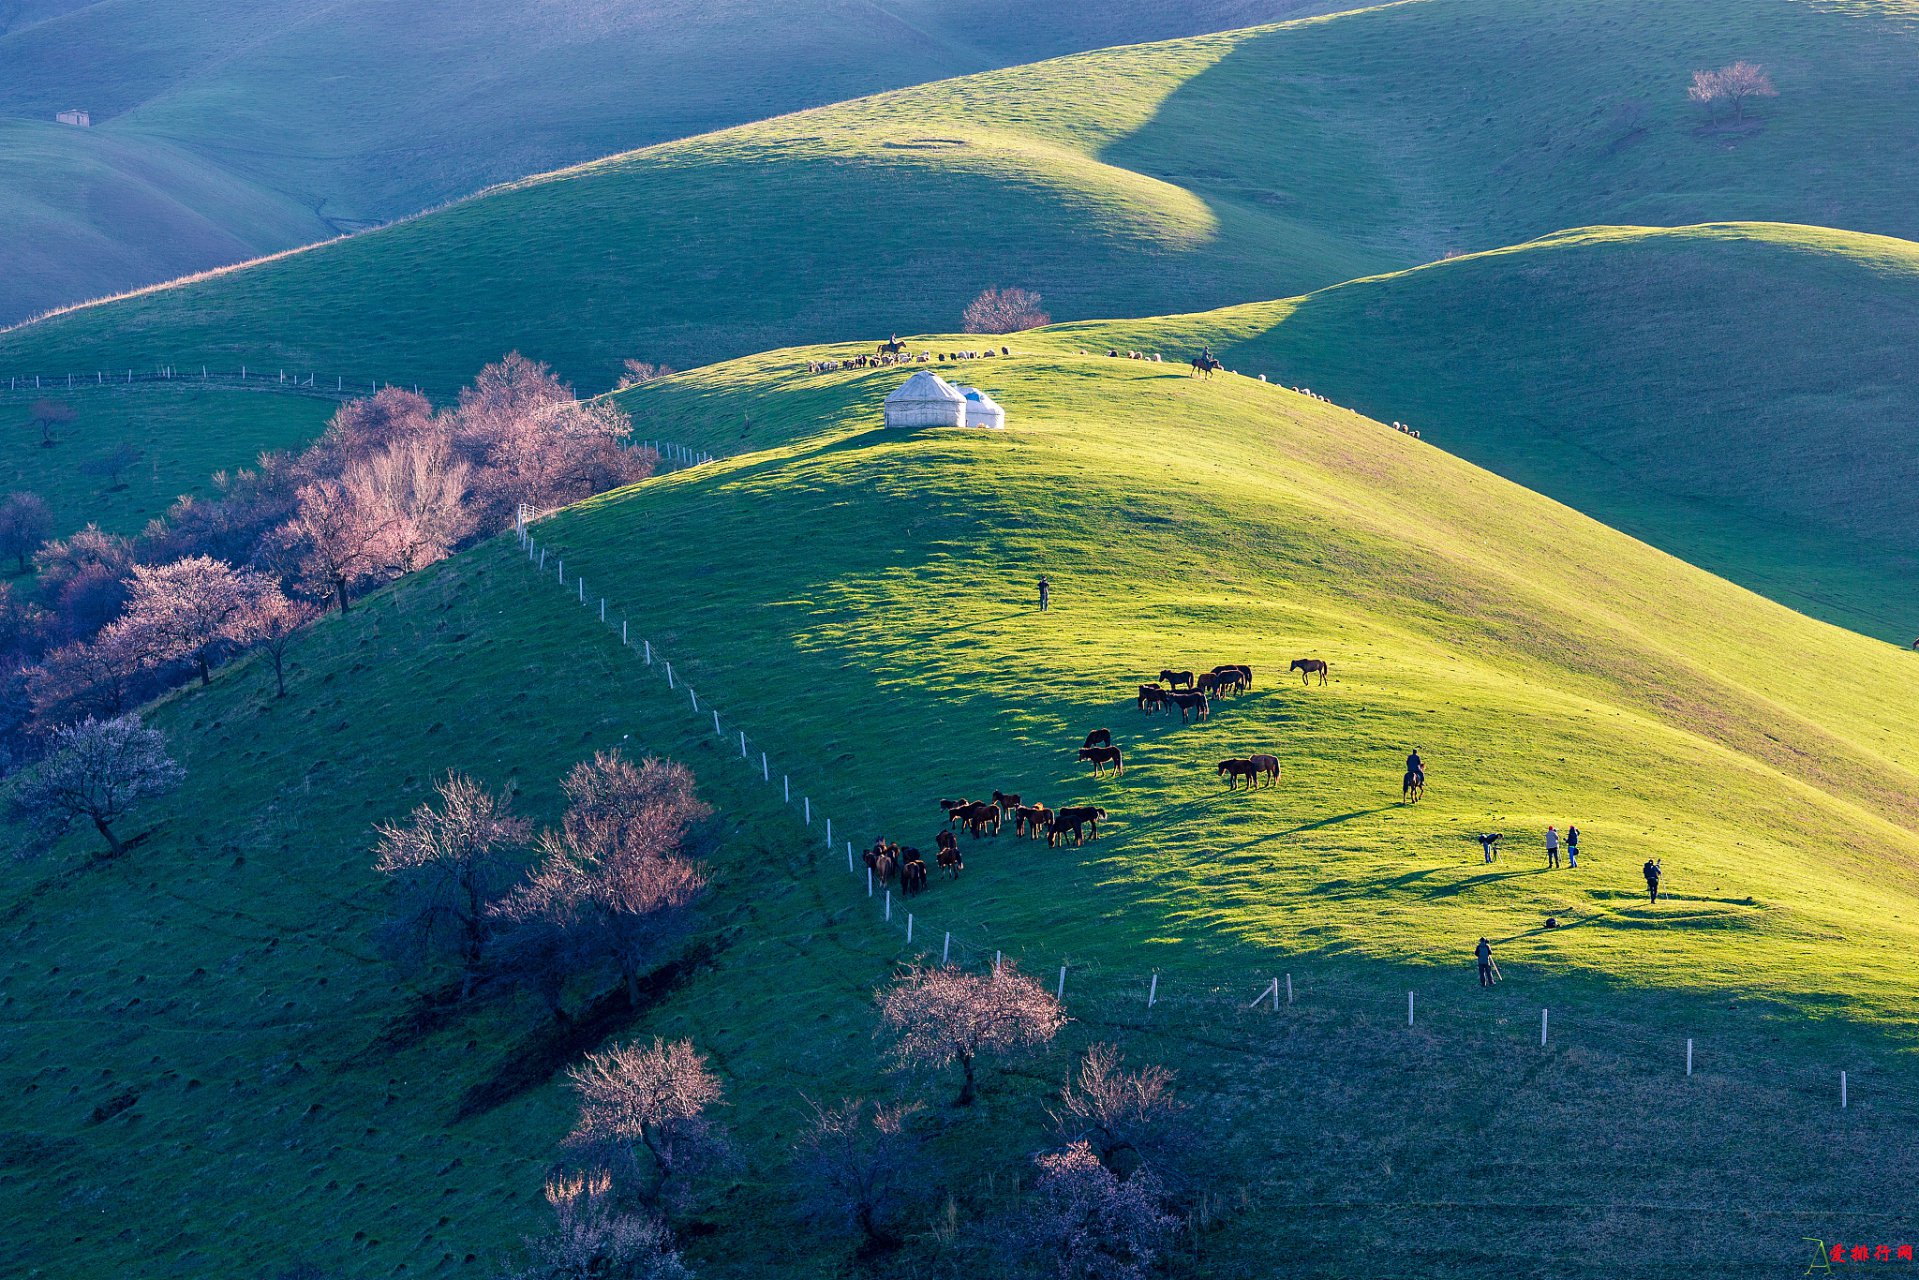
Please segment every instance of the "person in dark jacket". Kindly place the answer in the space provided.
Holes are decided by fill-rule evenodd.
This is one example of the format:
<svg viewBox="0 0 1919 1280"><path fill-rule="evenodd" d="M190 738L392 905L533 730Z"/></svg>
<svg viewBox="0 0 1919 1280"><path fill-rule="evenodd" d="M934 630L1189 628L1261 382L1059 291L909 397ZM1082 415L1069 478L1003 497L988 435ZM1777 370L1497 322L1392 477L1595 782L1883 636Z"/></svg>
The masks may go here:
<svg viewBox="0 0 1919 1280"><path fill-rule="evenodd" d="M1475 954L1477 959L1480 983L1483 988L1493 986L1496 980L1496 968L1493 961L1491 947L1487 938L1481 937L1475 949Z"/></svg>
<svg viewBox="0 0 1919 1280"><path fill-rule="evenodd" d="M1569 869L1576 869L1579 846L1580 831L1576 825L1571 825L1565 835L1565 845L1567 856L1567 864Z"/></svg>
<svg viewBox="0 0 1919 1280"><path fill-rule="evenodd" d="M1041 611L1047 611L1050 606L1050 582L1043 574L1038 581L1038 591L1039 607Z"/></svg>
<svg viewBox="0 0 1919 1280"><path fill-rule="evenodd" d="M1657 860L1649 860L1644 864L1643 873L1647 885L1650 902L1656 904L1662 872L1661 862Z"/></svg>

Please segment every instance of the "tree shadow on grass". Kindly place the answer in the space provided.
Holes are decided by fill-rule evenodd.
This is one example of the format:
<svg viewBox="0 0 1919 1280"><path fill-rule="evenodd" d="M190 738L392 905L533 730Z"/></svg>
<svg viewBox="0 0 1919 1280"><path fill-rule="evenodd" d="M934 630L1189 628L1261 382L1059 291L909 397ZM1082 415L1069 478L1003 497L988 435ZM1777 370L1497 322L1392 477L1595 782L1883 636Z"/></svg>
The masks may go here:
<svg viewBox="0 0 1919 1280"><path fill-rule="evenodd" d="M545 1020L509 1049L489 1078L465 1091L449 1123L456 1124L499 1107L547 1083L558 1072L638 1020L647 1011L700 970L710 965L718 953L718 945L705 941L689 950L686 955L657 969L641 981L638 1001L630 1002L623 987L603 995L578 1016L565 1022Z"/></svg>

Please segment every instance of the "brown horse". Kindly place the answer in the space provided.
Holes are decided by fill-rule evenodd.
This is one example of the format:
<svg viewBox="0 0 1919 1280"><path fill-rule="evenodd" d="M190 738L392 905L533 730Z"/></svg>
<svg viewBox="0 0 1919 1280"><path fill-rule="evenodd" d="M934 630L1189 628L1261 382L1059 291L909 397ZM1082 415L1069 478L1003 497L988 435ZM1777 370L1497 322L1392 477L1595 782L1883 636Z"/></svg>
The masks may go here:
<svg viewBox="0 0 1919 1280"><path fill-rule="evenodd" d="M999 809L1002 820L1021 804L1021 797L1016 794L1008 795L996 789L992 793L992 803Z"/></svg>
<svg viewBox="0 0 1919 1280"><path fill-rule="evenodd" d="M987 802L974 802L957 811L959 820L974 838L979 838L985 829L990 826L992 835L998 836L1002 819L1001 812L997 805Z"/></svg>
<svg viewBox="0 0 1919 1280"><path fill-rule="evenodd" d="M1267 785L1275 785L1280 781L1281 767L1278 757L1270 754L1253 754L1248 757L1249 761L1254 767Z"/></svg>
<svg viewBox="0 0 1919 1280"><path fill-rule="evenodd" d="M1042 833L1053 816L1052 811L1042 804L1036 804L1029 806L1022 806L1015 810L1015 832L1017 836L1035 837Z"/></svg>
<svg viewBox="0 0 1919 1280"><path fill-rule="evenodd" d="M1321 685L1326 684L1329 672L1329 663L1320 659L1294 659L1289 669L1302 672L1302 684L1310 683L1310 675L1317 674Z"/></svg>
<svg viewBox="0 0 1919 1280"><path fill-rule="evenodd" d="M1190 671L1175 671L1168 669L1163 669L1158 676L1158 682L1174 690L1183 684L1190 690L1194 685L1194 673Z"/></svg>
<svg viewBox="0 0 1919 1280"><path fill-rule="evenodd" d="M948 850L957 851L958 847L957 837L949 830L944 830L936 833L936 849L942 853Z"/></svg>
<svg viewBox="0 0 1919 1280"><path fill-rule="evenodd" d="M915 895L926 887L928 875L926 865L917 849L909 848L903 851L904 860L900 867L900 873L902 889L907 896Z"/></svg>
<svg viewBox="0 0 1919 1280"><path fill-rule="evenodd" d="M1220 692L1223 675L1218 672L1209 672L1198 676L1194 686L1197 692L1205 695L1214 696Z"/></svg>
<svg viewBox="0 0 1919 1280"><path fill-rule="evenodd" d="M1166 695L1167 701L1180 709L1183 724L1188 721L1189 712L1196 713L1196 718L1201 721L1207 720L1210 713L1210 702L1203 693L1173 691Z"/></svg>
<svg viewBox="0 0 1919 1280"><path fill-rule="evenodd" d="M1251 689L1253 681L1253 673L1250 665L1240 664L1222 664L1214 668L1217 673L1234 672L1243 678L1242 683L1245 688Z"/></svg>
<svg viewBox="0 0 1919 1280"><path fill-rule="evenodd" d="M1090 826L1092 839L1098 840L1098 823L1106 819L1107 813L1102 807L1064 807L1056 813L1048 829L1048 847L1056 847L1060 837L1069 829L1073 834L1076 846L1082 843L1082 828Z"/></svg>
<svg viewBox="0 0 1919 1280"><path fill-rule="evenodd" d="M1164 708L1167 704L1166 692L1160 685L1156 684L1143 684L1138 686L1138 707L1141 712L1148 713Z"/></svg>
<svg viewBox="0 0 1919 1280"><path fill-rule="evenodd" d="M958 799L942 799L938 801L939 807L947 813L948 817L949 827L956 825L960 820L960 812L967 808L971 802L964 798Z"/></svg>
<svg viewBox="0 0 1919 1280"><path fill-rule="evenodd" d="M963 866L963 858L957 846L949 847L943 846L937 851L936 860L941 870L956 881Z"/></svg>
<svg viewBox="0 0 1919 1280"><path fill-rule="evenodd" d="M1112 739L1110 731L1104 728L1099 728L1088 733L1083 743L1083 748L1091 748L1097 746L1112 746Z"/></svg>
<svg viewBox="0 0 1919 1280"><path fill-rule="evenodd" d="M882 355L895 355L903 353L907 345L895 338L877 345L875 354Z"/></svg>
<svg viewBox="0 0 1919 1280"><path fill-rule="evenodd" d="M895 855L890 851L881 852L877 857L874 866L874 873L879 885L883 888L888 886L897 868L897 861Z"/></svg>
<svg viewBox="0 0 1919 1280"><path fill-rule="evenodd" d="M1078 751L1078 759L1082 762L1092 762L1095 766L1095 776L1103 776L1107 765L1112 765L1116 776L1123 776L1123 763L1120 750L1114 747L1086 747Z"/></svg>
<svg viewBox="0 0 1919 1280"><path fill-rule="evenodd" d="M1216 773L1228 781L1229 790L1234 789L1241 778L1245 779L1248 791L1254 786L1258 773L1257 767L1248 759L1233 758L1219 761Z"/></svg>

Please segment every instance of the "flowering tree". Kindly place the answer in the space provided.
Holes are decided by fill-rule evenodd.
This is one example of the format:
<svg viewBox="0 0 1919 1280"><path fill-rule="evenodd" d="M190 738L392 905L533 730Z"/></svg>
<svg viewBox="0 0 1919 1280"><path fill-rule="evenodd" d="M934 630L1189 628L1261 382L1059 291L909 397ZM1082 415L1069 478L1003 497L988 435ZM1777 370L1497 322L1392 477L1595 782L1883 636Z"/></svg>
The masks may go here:
<svg viewBox="0 0 1919 1280"><path fill-rule="evenodd" d="M42 723L59 723L82 715L119 716L141 686L147 645L129 628L110 629L89 641L73 642L56 649L28 672L26 686L32 710Z"/></svg>
<svg viewBox="0 0 1919 1280"><path fill-rule="evenodd" d="M603 1172L561 1174L548 1180L545 1191L557 1218L553 1229L545 1236L527 1241L532 1260L527 1267L512 1273L512 1280L689 1280L692 1274L685 1266L665 1225L653 1216L621 1211L614 1202L610 1177Z"/></svg>
<svg viewBox="0 0 1919 1280"><path fill-rule="evenodd" d="M1022 288L989 288L976 297L964 310L963 321L966 332L984 334L1004 334L1040 327L1050 323L1050 317L1042 308L1042 299L1038 293Z"/></svg>
<svg viewBox="0 0 1919 1280"><path fill-rule="evenodd" d="M482 968L489 934L488 910L512 870L514 853L526 844L530 824L511 815L507 804L464 775L451 773L435 787L440 803L418 805L405 825L379 824L375 869L406 880L413 895L403 922L422 941L449 934L463 967L463 996L469 993Z"/></svg>
<svg viewBox="0 0 1919 1280"><path fill-rule="evenodd" d="M599 1167L612 1169L616 1181L627 1181L634 1196L646 1204L662 1204L684 1195L686 1178L724 1156L725 1138L707 1113L722 1100L722 1083L688 1039L669 1043L656 1037L651 1045L630 1044L587 1055L583 1063L569 1070L569 1078L582 1099L579 1119L567 1142Z"/></svg>
<svg viewBox="0 0 1919 1280"><path fill-rule="evenodd" d="M1011 1055L1048 1043L1066 1022L1058 1001L1038 983L1005 964L994 974L976 975L951 967L913 966L878 995L882 1026L895 1035L894 1054L899 1062L934 1067L959 1066L964 1080L955 1105L969 1105L977 1095L976 1061L984 1055Z"/></svg>
<svg viewBox="0 0 1919 1280"><path fill-rule="evenodd" d="M1743 120L1744 102L1751 97L1778 97L1776 89L1762 66L1742 60L1716 70L1695 70L1688 91L1689 99L1706 107L1709 115L1716 115L1720 103L1731 103L1735 121Z"/></svg>
<svg viewBox="0 0 1919 1280"><path fill-rule="evenodd" d="M351 590L372 575L379 566L384 530L378 514L361 501L360 496L338 480L324 479L300 486L295 514L277 531L278 540L295 555L302 578L315 595L332 598L343 614L348 611Z"/></svg>
<svg viewBox="0 0 1919 1280"><path fill-rule="evenodd" d="M630 358L624 361L623 370L617 382L617 389L624 390L658 378L670 376L676 371L669 365Z"/></svg>
<svg viewBox="0 0 1919 1280"><path fill-rule="evenodd" d="M52 529L51 512L44 500L36 494L22 491L10 493L0 500L0 558L13 558L16 562L16 572L26 572L28 559L44 544Z"/></svg>
<svg viewBox="0 0 1919 1280"><path fill-rule="evenodd" d="M1008 1228L1007 1242L1014 1257L1038 1274L1063 1280L1146 1280L1178 1222L1164 1209L1162 1192L1152 1174L1144 1171L1122 1181L1105 1166L1086 1142L1074 1142L1062 1150L1037 1156L1039 1173L1030 1203Z"/></svg>
<svg viewBox="0 0 1919 1280"><path fill-rule="evenodd" d="M111 828L142 801L174 790L184 778L184 771L167 753L163 734L143 726L137 714L102 721L91 718L55 732L49 756L16 787L9 806L12 816L36 833L33 849L48 847L80 820L89 821L107 843L113 857L125 853L125 845Z"/></svg>
<svg viewBox="0 0 1919 1280"><path fill-rule="evenodd" d="M448 442L440 436L404 440L347 466L341 481L354 508L362 513L366 526L379 531L368 548L371 567L391 576L409 573L445 558L474 528L474 513L467 502L472 479L472 467L452 457Z"/></svg>
<svg viewBox="0 0 1919 1280"><path fill-rule="evenodd" d="M922 1103L872 1104L853 1098L830 1108L809 1102L812 1113L794 1148L794 1165L808 1213L832 1220L842 1227L857 1227L871 1246L891 1246L900 1242L891 1224L910 1206L916 1189L924 1184L920 1144L908 1125L913 1116L924 1108Z"/></svg>
<svg viewBox="0 0 1919 1280"><path fill-rule="evenodd" d="M687 829L712 812L695 796L693 775L681 765L650 758L637 767L615 750L576 765L563 784L569 803L561 829L541 834L541 858L525 882L498 908L501 915L516 922L543 923L558 929L569 955L583 965L608 960L617 968L631 1005L638 1006L640 977L691 928L692 909L710 884L706 869L680 852Z"/></svg>
<svg viewBox="0 0 1919 1280"><path fill-rule="evenodd" d="M168 564L134 567L126 613L107 630L133 633L144 639L151 662L191 661L204 685L209 684L212 658L223 645L242 646L253 640L261 611L280 593L277 584L263 575L236 568L206 556L192 556Z"/></svg>
<svg viewBox="0 0 1919 1280"><path fill-rule="evenodd" d="M319 608L304 601L291 599L276 588L258 598L245 621L247 636L266 653L273 667L276 683L276 698L286 697L285 661L293 640L299 631L319 615Z"/></svg>

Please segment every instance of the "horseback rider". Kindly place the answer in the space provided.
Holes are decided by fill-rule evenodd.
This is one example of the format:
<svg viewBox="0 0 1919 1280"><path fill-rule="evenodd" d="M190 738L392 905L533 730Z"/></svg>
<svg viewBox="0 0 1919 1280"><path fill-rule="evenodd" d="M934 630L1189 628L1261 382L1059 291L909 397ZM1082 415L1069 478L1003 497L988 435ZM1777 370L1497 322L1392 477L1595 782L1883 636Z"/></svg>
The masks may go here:
<svg viewBox="0 0 1919 1280"><path fill-rule="evenodd" d="M1406 777L1421 786L1425 784L1424 763L1416 746L1408 756L1406 762Z"/></svg>

